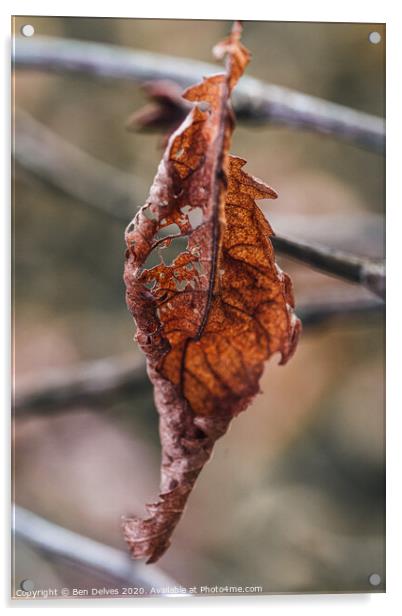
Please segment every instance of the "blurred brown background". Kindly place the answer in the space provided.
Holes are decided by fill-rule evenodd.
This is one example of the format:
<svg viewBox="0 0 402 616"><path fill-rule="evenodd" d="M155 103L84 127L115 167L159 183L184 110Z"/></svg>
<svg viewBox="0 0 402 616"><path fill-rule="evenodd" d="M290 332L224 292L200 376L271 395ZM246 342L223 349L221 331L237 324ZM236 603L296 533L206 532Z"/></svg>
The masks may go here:
<svg viewBox="0 0 402 616"><path fill-rule="evenodd" d="M263 394L233 423L229 432L217 445L212 460L203 471L170 548L158 565L183 585L262 585L265 592L340 591L372 591L367 576L378 572L383 580L377 589L384 590L384 322L379 315L356 319L336 319L305 330L294 358L283 368L270 361L261 384ZM16 164L14 187L15 374L17 386L25 377L39 379L51 369L73 366L76 362L139 351L133 342L134 326L125 306L123 281L124 226L43 183ZM91 408L87 406L18 420L15 429L14 486L17 503L63 526L125 550L119 530L120 515L131 513L143 514L143 505L157 496L159 472L159 442L151 386L145 391ZM279 193L278 201L260 203L276 230L375 257L383 256L384 161L381 156L328 137L278 127L238 125L231 151L247 159L247 170L269 182ZM377 24L338 24L245 22L243 41L253 54L247 74L380 116L384 113L384 26ZM132 204L126 223L145 200L160 158L160 135L129 133L124 128L129 115L146 102L140 84L19 70L15 74L15 103L66 140L132 176ZM211 47L229 32L231 22L29 17L36 34L96 41L212 62ZM279 264L294 277L296 303L345 298L369 298L371 293L278 256ZM36 579L48 587L72 579L85 587L85 575L48 562L21 542L17 542L16 577ZM383 41L378 46L368 43L369 32L380 31ZM16 37L27 18L15 18Z"/></svg>

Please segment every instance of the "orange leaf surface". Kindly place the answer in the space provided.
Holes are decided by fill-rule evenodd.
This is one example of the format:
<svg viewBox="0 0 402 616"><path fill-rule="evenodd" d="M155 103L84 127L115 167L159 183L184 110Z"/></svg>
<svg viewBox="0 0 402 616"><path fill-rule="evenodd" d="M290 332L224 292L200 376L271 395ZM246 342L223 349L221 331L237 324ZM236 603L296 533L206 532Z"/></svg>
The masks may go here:
<svg viewBox="0 0 402 616"><path fill-rule="evenodd" d="M219 57L226 56L226 73L210 76L184 92L183 97L194 104L190 113L170 138L146 202L126 230L127 251L124 276L127 292L127 304L137 324L136 338L147 357L148 374L154 386L155 401L160 417L160 433L162 452L160 497L157 503L147 506L150 516L145 519L131 517L124 520L123 529L133 557L155 562L166 550L199 473L209 458L216 440L225 433L232 418L247 407L257 392L265 361L278 351L284 364L294 351L301 325L293 310L294 305L290 279L277 266L269 237L273 232L254 200L277 197L275 191L263 182L247 174L243 169L246 161L228 154L234 119L230 104L230 95L249 60L249 53L240 42L241 26L236 22L231 34L213 50ZM170 265L165 261L164 250L172 242L183 242L183 249ZM147 260L157 252L161 263L147 269Z"/></svg>

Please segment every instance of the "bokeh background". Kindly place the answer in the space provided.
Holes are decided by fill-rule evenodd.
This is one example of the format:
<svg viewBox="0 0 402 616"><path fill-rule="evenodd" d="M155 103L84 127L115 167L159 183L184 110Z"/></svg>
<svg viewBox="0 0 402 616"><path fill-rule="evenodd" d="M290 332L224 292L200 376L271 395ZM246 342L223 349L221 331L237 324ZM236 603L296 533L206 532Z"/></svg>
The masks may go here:
<svg viewBox="0 0 402 616"><path fill-rule="evenodd" d="M285 368L269 362L261 383L263 393L234 422L201 475L170 548L158 565L182 585L261 585L265 592L321 592L385 590L384 550L384 323L381 314L356 317L336 318L304 330L296 355ZM14 311L15 377L17 390L28 380L38 383L56 369L68 369L79 362L126 354L136 357L140 352L133 340L134 325L125 305L123 280L124 223L101 214L43 182L16 163L14 183ZM44 415L39 412L15 420L13 482L16 502L60 525L124 550L119 524L121 514L144 514L143 505L157 496L159 473L159 437L151 386L93 405L81 405ZM276 202L259 202L275 230L374 257L384 256L384 157L322 135L275 127L238 124L231 151L247 159L249 172L269 182L280 193ZM253 54L247 74L380 116L384 115L384 26L377 24L338 24L245 22L243 41ZM127 117L147 101L139 84L17 69L14 79L16 104L67 141L132 177L132 203L127 212L127 223L146 198L161 155L160 136L126 131ZM230 31L230 22L210 21L28 17L37 34L101 42L212 62L211 47ZM370 292L278 256L279 265L293 276L297 304L371 298ZM16 580L34 578L38 587L75 585L92 587L93 579L63 563L51 562L23 542L17 540L15 558ZM367 35L374 30L383 35L380 45L369 44ZM373 590L367 578L377 572L383 582ZM19 17L13 22L17 38L27 18Z"/></svg>

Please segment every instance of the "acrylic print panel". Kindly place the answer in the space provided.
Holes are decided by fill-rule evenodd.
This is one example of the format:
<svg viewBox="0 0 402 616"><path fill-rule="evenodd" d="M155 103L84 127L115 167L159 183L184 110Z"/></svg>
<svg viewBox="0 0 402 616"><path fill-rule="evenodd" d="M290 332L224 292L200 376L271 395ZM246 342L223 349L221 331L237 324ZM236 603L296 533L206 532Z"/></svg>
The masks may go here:
<svg viewBox="0 0 402 616"><path fill-rule="evenodd" d="M364 23L303 23L38 17L19 17L13 18L13 103L14 323L15 396L13 410L13 597L18 599L123 597L132 600L142 596L360 592L385 592L384 323L384 87L385 25Z"/></svg>

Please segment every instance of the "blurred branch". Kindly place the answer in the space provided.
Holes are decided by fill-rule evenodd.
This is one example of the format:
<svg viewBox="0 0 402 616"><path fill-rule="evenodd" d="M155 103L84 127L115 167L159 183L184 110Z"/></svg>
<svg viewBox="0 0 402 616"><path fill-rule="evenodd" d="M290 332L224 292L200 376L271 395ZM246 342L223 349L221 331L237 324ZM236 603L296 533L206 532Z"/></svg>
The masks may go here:
<svg viewBox="0 0 402 616"><path fill-rule="evenodd" d="M170 80L185 88L201 80L204 75L221 72L223 67L193 60L147 52L111 45L60 38L42 37L35 36L32 40L21 37L14 39L14 54L13 63L16 69L31 69L58 73L71 72L101 78L134 80L141 82L159 80ZM235 110L239 119L260 123L269 123L331 135L377 152L383 153L385 144L385 123L383 119L356 110L282 87L264 83L254 78L246 76L241 81L234 93L233 101Z"/></svg>
<svg viewBox="0 0 402 616"><path fill-rule="evenodd" d="M370 300L361 299L349 301L339 300L328 301L328 298L326 302L316 302L297 308L297 313L302 321L303 329L310 328L323 324L334 319L351 319L355 318L360 319L372 316L385 316L385 305L379 300Z"/></svg>
<svg viewBox="0 0 402 616"><path fill-rule="evenodd" d="M134 563L126 553L115 548L108 546L55 524L15 504L13 519L13 529L16 538L22 539L49 558L59 561L66 561L72 564L82 566L99 574L105 575L108 579L125 584L144 587L147 592L152 588L173 588L178 585L155 565L150 567L138 562Z"/></svg>
<svg viewBox="0 0 402 616"><path fill-rule="evenodd" d="M145 391L151 392L151 386L146 373L145 360L143 356L133 357L114 357L81 363L72 368L59 369L37 374L18 384L14 395L14 413L16 418L23 418L32 414L51 414L56 409L67 409L82 404L98 406L118 397L129 394L138 394ZM297 313L302 321L304 329L326 323L335 318L347 319L352 318L360 319L384 314L384 305L380 300L329 301L297 307Z"/></svg>
<svg viewBox="0 0 402 616"><path fill-rule="evenodd" d="M130 201L131 183L131 176L99 161L63 140L52 131L33 119L28 113L17 110L16 115L14 157L23 167L64 192L122 222L126 225L129 221L129 216L126 212L127 205ZM272 240L277 251L330 274L364 286L377 295L383 298L385 294L385 267L383 262L360 257L327 247L313 244L276 235Z"/></svg>
<svg viewBox="0 0 402 616"><path fill-rule="evenodd" d="M345 280L363 285L372 292L383 299L385 298L386 275L384 262L360 257L338 250L317 244L309 243L277 235L271 238L275 249L282 254L311 266L319 270L341 278Z"/></svg>
<svg viewBox="0 0 402 616"><path fill-rule="evenodd" d="M331 211L322 213L324 208L320 208L320 212L312 211L308 213L294 212L281 213L282 207L278 201L279 208L270 207L271 201L267 206L269 210L269 220L274 229L286 229L286 236L302 238L304 242L320 243L343 251L361 255L376 260L384 259L385 247L385 219L381 214L368 211L366 208L358 210L351 208L347 215L340 207L338 212ZM265 203L261 209L265 212ZM348 219L345 225L345 215Z"/></svg>
<svg viewBox="0 0 402 616"><path fill-rule="evenodd" d="M103 211L121 221L128 223L128 212L133 209L134 181L132 176L88 154L78 147L68 142L51 130L36 120L27 111L15 110L14 158L22 167L52 186L79 201Z"/></svg>
<svg viewBox="0 0 402 616"><path fill-rule="evenodd" d="M113 357L87 362L82 362L73 367L48 371L33 378L27 379L15 386L14 409L15 413L19 416L29 413L39 412L41 414L52 412L54 408L65 408L74 407L84 404L102 404L119 395L138 394L145 390L149 390L149 381L146 374L145 359L142 355L135 357L131 356Z"/></svg>

